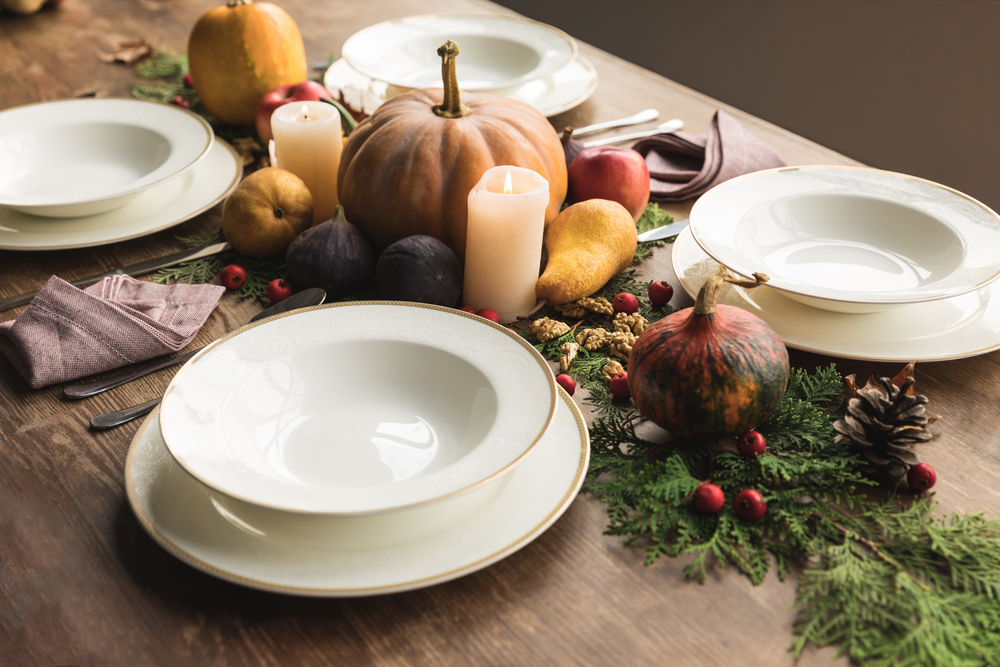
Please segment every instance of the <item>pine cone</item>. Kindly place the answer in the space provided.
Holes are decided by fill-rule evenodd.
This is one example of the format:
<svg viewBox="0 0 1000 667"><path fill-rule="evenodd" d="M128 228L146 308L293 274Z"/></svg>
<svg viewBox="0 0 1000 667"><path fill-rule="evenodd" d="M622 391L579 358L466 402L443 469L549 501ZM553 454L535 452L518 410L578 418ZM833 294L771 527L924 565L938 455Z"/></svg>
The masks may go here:
<svg viewBox="0 0 1000 667"><path fill-rule="evenodd" d="M915 443L928 441L933 436L926 428L929 419L924 415L927 396L907 394L914 381L913 376L906 378L901 387L896 387L889 378L881 378L869 388L858 389L855 397L849 400L846 416L832 426L838 434L836 442L848 441L859 448L869 465L861 469L867 474L885 476L896 479L901 479L918 460L912 449Z"/></svg>

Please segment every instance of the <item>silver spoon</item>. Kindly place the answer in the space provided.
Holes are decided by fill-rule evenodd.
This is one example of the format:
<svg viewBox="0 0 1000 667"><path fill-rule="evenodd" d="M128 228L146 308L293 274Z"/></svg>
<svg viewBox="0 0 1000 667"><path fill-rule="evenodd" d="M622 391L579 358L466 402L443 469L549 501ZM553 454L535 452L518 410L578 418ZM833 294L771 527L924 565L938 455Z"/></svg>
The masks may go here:
<svg viewBox="0 0 1000 667"><path fill-rule="evenodd" d="M183 355L110 379L66 388L63 392L70 396L69 389L75 389L72 398L81 398L99 393L155 371L186 360L200 352L204 348L199 348ZM285 299L265 309L250 319L248 323L253 323L274 315L321 304L325 301L326 292L318 288L310 288ZM132 420L149 412L162 401L162 397L141 404L113 412L95 416L90 421L92 429L105 430ZM82 393L89 389L89 393Z"/></svg>
<svg viewBox="0 0 1000 667"><path fill-rule="evenodd" d="M654 109L647 109L630 116L615 120L607 121L573 129L573 137L577 138L582 135L612 128L619 127L653 121L659 117L659 112ZM560 138L564 135L562 131L557 134Z"/></svg>
<svg viewBox="0 0 1000 667"><path fill-rule="evenodd" d="M685 124L683 120L679 119L672 119L661 124L653 128L647 130L613 136L607 138L594 140L582 143L585 148L621 143L644 137L666 132L670 132L682 129Z"/></svg>

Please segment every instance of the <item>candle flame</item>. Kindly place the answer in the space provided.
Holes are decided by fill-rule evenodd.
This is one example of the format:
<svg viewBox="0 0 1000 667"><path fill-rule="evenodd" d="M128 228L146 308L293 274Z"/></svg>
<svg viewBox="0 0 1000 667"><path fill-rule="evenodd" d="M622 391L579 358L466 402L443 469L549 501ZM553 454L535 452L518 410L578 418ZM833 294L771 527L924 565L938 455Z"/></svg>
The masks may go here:
<svg viewBox="0 0 1000 667"><path fill-rule="evenodd" d="M511 175L511 171L507 170L503 194L513 194Z"/></svg>
<svg viewBox="0 0 1000 667"><path fill-rule="evenodd" d="M308 107L304 104L302 107L301 116L302 114L302 120L307 121L309 120L308 111Z"/></svg>

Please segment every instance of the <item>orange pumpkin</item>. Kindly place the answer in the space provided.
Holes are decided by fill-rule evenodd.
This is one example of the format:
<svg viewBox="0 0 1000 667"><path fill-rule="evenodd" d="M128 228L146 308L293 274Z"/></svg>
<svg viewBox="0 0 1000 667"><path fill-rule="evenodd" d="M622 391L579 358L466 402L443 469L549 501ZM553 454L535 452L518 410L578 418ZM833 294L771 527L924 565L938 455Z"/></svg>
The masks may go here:
<svg viewBox="0 0 1000 667"><path fill-rule="evenodd" d="M189 37L188 50L189 66L194 87L200 99L210 113L226 125L254 125L257 105L263 94L279 86L305 81L307 75L305 51L301 35L293 19L282 9L274 4L249 0L228 0L226 6L210 10L196 22Z"/></svg>
<svg viewBox="0 0 1000 667"><path fill-rule="evenodd" d="M489 93L468 94L461 99L454 69L458 46L449 41L437 51L442 58L444 89L421 89L398 95L380 106L351 133L342 154L338 177L339 198L352 222L366 233L380 251L403 237L420 234L432 236L447 244L464 262L469 192L487 169L503 164L533 169L549 182L550 202L546 212L546 224L557 216L567 191L567 171L561 142L548 120L530 105Z"/></svg>

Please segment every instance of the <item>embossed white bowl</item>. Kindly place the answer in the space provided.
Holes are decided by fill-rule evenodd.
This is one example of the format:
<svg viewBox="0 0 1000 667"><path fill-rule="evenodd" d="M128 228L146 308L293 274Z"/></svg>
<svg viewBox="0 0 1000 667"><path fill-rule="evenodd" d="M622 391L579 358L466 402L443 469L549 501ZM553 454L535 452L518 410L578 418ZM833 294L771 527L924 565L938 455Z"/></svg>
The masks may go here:
<svg viewBox="0 0 1000 667"><path fill-rule="evenodd" d="M108 98L60 100L11 108L0 113L0 205L32 215L59 218L74 218L99 214L120 208L146 190L175 178L193 167L209 153L214 141L214 133L210 125L198 115L176 106L141 100Z"/></svg>
<svg viewBox="0 0 1000 667"><path fill-rule="evenodd" d="M292 512L332 515L365 515L395 511L449 498L479 487L511 470L544 434L556 413L557 393L553 375L544 359L527 342L503 327L457 310L413 303L359 302L320 306L275 317L242 328L212 344L185 365L166 389L159 417L164 440L175 459L196 478L220 492L249 503Z"/></svg>
<svg viewBox="0 0 1000 667"><path fill-rule="evenodd" d="M939 300L978 290L1000 276L1000 217L985 205L951 188L916 177L868 168L836 166L802 166L760 171L724 182L704 194L691 210L691 231L698 244L716 261L747 277L758 271L769 276L767 287L781 291L785 296L820 309L851 313L876 312L901 305Z"/></svg>
<svg viewBox="0 0 1000 667"><path fill-rule="evenodd" d="M456 42L462 51L456 61L457 78L462 91L491 91L519 85L553 74L573 61L577 57L578 47L576 41L566 33L546 24L519 17L478 14L430 14L404 17L372 25L352 35L342 46L343 58L357 71L375 80L406 89L442 87L441 59L436 50L449 40Z"/></svg>

